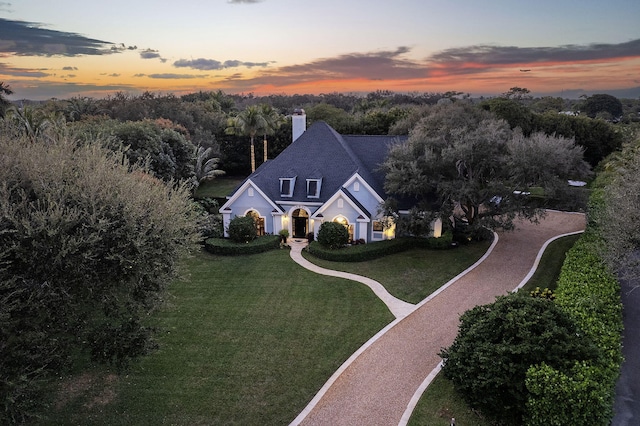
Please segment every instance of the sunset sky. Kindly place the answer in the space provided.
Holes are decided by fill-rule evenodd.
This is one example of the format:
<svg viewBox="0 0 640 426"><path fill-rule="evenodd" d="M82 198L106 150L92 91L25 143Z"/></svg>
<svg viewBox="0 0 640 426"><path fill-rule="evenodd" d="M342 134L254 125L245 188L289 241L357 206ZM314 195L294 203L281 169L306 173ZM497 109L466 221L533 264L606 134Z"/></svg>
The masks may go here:
<svg viewBox="0 0 640 426"><path fill-rule="evenodd" d="M576 98L582 94L608 93L621 97L640 97L640 0L353 0L127 0L15 0L0 2L0 82L8 84L15 93L9 99L62 99L78 96L106 97L120 91L133 95L146 91L179 94L220 89L227 93L281 94L308 93L365 93L381 89L397 92L433 92L460 91L475 96L500 94L515 86L528 88L536 96L552 95Z"/></svg>

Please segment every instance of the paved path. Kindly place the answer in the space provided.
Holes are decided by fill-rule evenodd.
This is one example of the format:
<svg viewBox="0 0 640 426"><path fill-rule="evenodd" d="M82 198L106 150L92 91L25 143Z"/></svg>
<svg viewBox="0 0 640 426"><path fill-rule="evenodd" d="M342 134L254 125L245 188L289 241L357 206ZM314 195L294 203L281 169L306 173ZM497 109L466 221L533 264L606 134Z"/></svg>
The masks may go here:
<svg viewBox="0 0 640 426"><path fill-rule="evenodd" d="M539 253L549 240L561 235L583 231L585 224L584 215L549 211L547 215L538 225L520 221L515 232L500 233L498 242L485 260L463 276L451 282L442 290L419 304L406 316L400 315L349 358L328 381L298 417L293 421L291 425L395 425L404 424L416 400L424 389L426 380L438 367L440 362L439 351L452 343L457 333L458 321L461 314L474 306L493 302L496 296L512 291L526 279L539 258Z"/></svg>
<svg viewBox="0 0 640 426"><path fill-rule="evenodd" d="M306 242L296 242L296 240L292 240L288 243L291 247L290 255L295 262L307 269L319 274L324 275L342 278L359 282L370 287L375 294L379 298L384 302L395 317L400 318L404 317L410 313L415 309L416 305L403 301L393 296L378 282L372 279L358 275L350 273L326 269L318 266L306 260L301 253L302 249L307 245Z"/></svg>

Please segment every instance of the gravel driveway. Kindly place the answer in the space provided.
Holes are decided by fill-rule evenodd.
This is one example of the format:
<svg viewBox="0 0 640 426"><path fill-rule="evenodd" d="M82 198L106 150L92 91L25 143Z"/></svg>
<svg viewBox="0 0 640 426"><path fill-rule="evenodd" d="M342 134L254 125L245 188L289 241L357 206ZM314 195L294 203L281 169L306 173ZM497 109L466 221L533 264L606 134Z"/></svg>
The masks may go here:
<svg viewBox="0 0 640 426"><path fill-rule="evenodd" d="M395 321L363 346L358 355L348 360L314 399L292 424L313 425L398 425L410 401L427 376L437 367L440 361L438 354L441 348L451 345L457 333L459 317L465 311L477 305L491 303L498 296L514 290L530 271L540 250L546 242L556 236L585 230L585 217L581 214L550 211L540 223L518 222L516 230L499 234L499 239L493 250L482 263L405 317Z"/></svg>

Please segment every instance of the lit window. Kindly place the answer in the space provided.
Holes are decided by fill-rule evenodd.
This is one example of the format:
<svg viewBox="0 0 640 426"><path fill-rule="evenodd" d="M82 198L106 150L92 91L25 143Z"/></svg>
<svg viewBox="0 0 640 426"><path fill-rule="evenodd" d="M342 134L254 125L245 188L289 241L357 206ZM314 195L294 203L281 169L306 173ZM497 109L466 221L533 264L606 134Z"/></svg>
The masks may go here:
<svg viewBox="0 0 640 426"><path fill-rule="evenodd" d="M280 193L282 197L292 197L295 184L295 179L297 178L293 177L295 178L280 178Z"/></svg>
<svg viewBox="0 0 640 426"><path fill-rule="evenodd" d="M379 221L374 221L373 224L373 231L376 232L383 232L384 229L383 222Z"/></svg>
<svg viewBox="0 0 640 426"><path fill-rule="evenodd" d="M338 217L334 219L334 222L339 223L346 227L347 225L348 227L348 222L346 218L342 217Z"/></svg>
<svg viewBox="0 0 640 426"><path fill-rule="evenodd" d="M255 223L256 228L256 232L258 236L262 236L265 235L265 220L264 218L260 216L258 212L253 210L248 212L247 212L246 216L248 217L252 217Z"/></svg>
<svg viewBox="0 0 640 426"><path fill-rule="evenodd" d="M307 179L307 197L310 198L319 198L320 194L321 186L321 179Z"/></svg>

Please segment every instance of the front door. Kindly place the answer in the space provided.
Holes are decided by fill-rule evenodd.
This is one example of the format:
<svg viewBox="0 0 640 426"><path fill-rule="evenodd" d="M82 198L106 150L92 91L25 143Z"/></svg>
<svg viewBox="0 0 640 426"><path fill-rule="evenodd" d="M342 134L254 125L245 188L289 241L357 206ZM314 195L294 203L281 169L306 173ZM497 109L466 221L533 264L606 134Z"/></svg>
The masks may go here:
<svg viewBox="0 0 640 426"><path fill-rule="evenodd" d="M294 217L293 230L293 234L294 238L305 238L307 233L307 218L305 217Z"/></svg>
<svg viewBox="0 0 640 426"><path fill-rule="evenodd" d="M294 238L305 238L307 234L307 227L309 215L306 210L302 209L297 209L292 212L293 224L292 222L293 227L292 232Z"/></svg>

